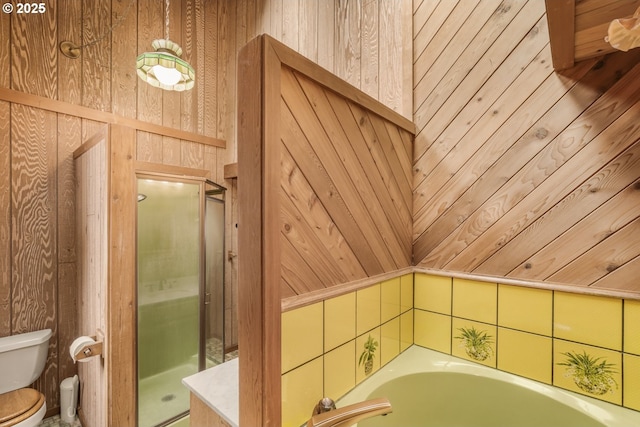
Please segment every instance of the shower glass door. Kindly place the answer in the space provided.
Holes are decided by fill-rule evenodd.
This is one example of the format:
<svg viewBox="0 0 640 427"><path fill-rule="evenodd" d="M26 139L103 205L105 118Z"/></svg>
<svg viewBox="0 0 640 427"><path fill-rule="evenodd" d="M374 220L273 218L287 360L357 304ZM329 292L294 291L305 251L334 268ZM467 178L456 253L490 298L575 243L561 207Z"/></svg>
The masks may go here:
<svg viewBox="0 0 640 427"><path fill-rule="evenodd" d="M205 194L205 252L206 256L204 309L205 313L204 340L203 346L206 347L206 368L225 362L225 312L224 271L224 212L225 208L224 201L224 191L222 187L212 188L208 184Z"/></svg>
<svg viewBox="0 0 640 427"><path fill-rule="evenodd" d="M184 415L189 409L189 392L181 382L182 378L197 373L202 364L200 355L201 341L201 278L203 224L201 220L202 204L201 193L203 186L198 182L179 182L138 177L137 257L138 277L138 427L163 425Z"/></svg>

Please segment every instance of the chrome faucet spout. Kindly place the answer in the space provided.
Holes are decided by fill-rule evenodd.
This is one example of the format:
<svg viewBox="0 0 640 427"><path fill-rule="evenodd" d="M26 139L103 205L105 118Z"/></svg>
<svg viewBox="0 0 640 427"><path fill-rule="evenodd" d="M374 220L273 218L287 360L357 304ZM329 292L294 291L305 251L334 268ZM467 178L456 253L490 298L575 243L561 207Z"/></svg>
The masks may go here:
<svg viewBox="0 0 640 427"><path fill-rule="evenodd" d="M392 412L392 406L387 398L377 398L350 405L313 416L307 423L307 427L346 427L351 426L364 419L379 415L385 415Z"/></svg>

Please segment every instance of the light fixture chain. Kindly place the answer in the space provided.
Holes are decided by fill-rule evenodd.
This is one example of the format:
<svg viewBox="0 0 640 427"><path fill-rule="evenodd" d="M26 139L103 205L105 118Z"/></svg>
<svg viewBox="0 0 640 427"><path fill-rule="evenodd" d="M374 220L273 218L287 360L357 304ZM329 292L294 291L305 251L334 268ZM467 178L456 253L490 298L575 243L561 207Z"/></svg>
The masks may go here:
<svg viewBox="0 0 640 427"><path fill-rule="evenodd" d="M170 5L170 0L166 0L165 3L165 40L169 40L169 25Z"/></svg>

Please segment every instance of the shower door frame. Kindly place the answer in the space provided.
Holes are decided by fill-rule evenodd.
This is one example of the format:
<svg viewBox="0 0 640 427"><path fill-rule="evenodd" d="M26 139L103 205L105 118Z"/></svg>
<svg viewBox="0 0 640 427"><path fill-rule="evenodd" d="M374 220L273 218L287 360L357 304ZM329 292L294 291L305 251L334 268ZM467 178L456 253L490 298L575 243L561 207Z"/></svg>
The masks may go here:
<svg viewBox="0 0 640 427"><path fill-rule="evenodd" d="M137 195L137 184L139 179L148 179L193 184L199 185L199 233L201 237L199 241L199 257L198 304L199 310L198 371L206 370L206 306L205 302L206 296L206 270L205 231L205 210L207 194L207 186L215 187L222 194L221 203L225 204L226 188L214 182L208 178L210 172L203 170L141 162L136 162L134 181ZM134 241L135 249L135 298L134 323L135 330L134 339L134 349L135 359L134 363L135 381L134 385L135 395L135 415L136 425L138 425L139 413L138 367L139 363L138 356L138 250L136 237ZM184 412L172 418L164 421L160 426L168 425L185 416ZM137 236L138 224L138 207L136 203L135 208L135 232ZM225 270L223 261L223 288L224 290ZM223 335L223 356L224 354L224 333ZM225 244L223 235L223 254ZM224 312L223 314L223 333L224 331Z"/></svg>

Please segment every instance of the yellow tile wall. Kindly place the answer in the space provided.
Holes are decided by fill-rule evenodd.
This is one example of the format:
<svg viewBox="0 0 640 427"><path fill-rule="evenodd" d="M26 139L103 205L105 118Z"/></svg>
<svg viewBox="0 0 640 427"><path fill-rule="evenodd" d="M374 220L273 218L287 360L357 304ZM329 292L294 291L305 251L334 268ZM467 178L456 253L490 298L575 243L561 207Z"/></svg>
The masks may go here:
<svg viewBox="0 0 640 427"><path fill-rule="evenodd" d="M381 290L380 288L381 293L380 297L381 315L380 322L383 323L388 321L400 315L400 302L401 292L400 283L401 285L400 277L399 277L385 281L380 284Z"/></svg>
<svg viewBox="0 0 640 427"><path fill-rule="evenodd" d="M356 330L358 336L380 325L381 311L380 283L367 288L356 291Z"/></svg>
<svg viewBox="0 0 640 427"><path fill-rule="evenodd" d="M640 301L624 300L624 351L627 353L631 353L640 356Z"/></svg>
<svg viewBox="0 0 640 427"><path fill-rule="evenodd" d="M451 353L451 316L420 310L414 310L414 316L415 320L414 325L414 343L418 345L449 354Z"/></svg>
<svg viewBox="0 0 640 427"><path fill-rule="evenodd" d="M574 294L563 292L554 292L554 336L563 339L621 351L622 347L622 322L623 318L622 305L622 300L614 298L580 294Z"/></svg>
<svg viewBox="0 0 640 427"><path fill-rule="evenodd" d="M367 377L364 365L358 363L368 337L372 337L377 343L374 359L373 373L397 356L400 352L413 345L414 323L413 319L414 281L411 273L308 306L282 313L282 402L283 426L299 426L307 421L315 404L323 397L327 396L337 400Z"/></svg>
<svg viewBox="0 0 640 427"><path fill-rule="evenodd" d="M415 273L414 315L414 344L500 369L515 374L640 411L640 301L557 291ZM612 388L599 396L600 390L577 385L580 381L579 367L564 366L570 354L579 360L606 364L610 371L603 380ZM474 360L465 349L460 327L490 334L492 353L484 360Z"/></svg>
<svg viewBox="0 0 640 427"><path fill-rule="evenodd" d="M324 395L329 396L343 396L355 386L356 371L357 361L355 355L356 355L355 340L353 340L335 349L330 351L324 355Z"/></svg>
<svg viewBox="0 0 640 427"><path fill-rule="evenodd" d="M323 330L323 304L322 302L283 313L282 318L281 352L282 368L282 373L286 372L323 354L323 334L316 332Z"/></svg>
<svg viewBox="0 0 640 427"><path fill-rule="evenodd" d="M438 276L432 276L424 274L415 274L414 283L414 302L415 308L448 315L452 314L451 313L452 283L452 279L448 277Z"/></svg>
<svg viewBox="0 0 640 427"><path fill-rule="evenodd" d="M640 356L633 355L625 353L623 361L624 365L624 376L623 391L624 399L623 406L640 411Z"/></svg>
<svg viewBox="0 0 640 427"><path fill-rule="evenodd" d="M526 332L498 327L497 352L500 356L498 360L497 368L501 370L548 384L552 384L552 338Z"/></svg>
<svg viewBox="0 0 640 427"><path fill-rule="evenodd" d="M542 335L551 336L552 330L553 292L549 290L520 287L500 284L498 287L498 322L501 326Z"/></svg>
<svg viewBox="0 0 640 427"><path fill-rule="evenodd" d="M324 345L325 351L332 349L355 338L356 334L356 294L353 292L348 294L329 299L324 302Z"/></svg>
<svg viewBox="0 0 640 427"><path fill-rule="evenodd" d="M300 426L305 419L308 419L312 410L322 396L323 392L323 357L318 357L282 375L282 422L283 426Z"/></svg>
<svg viewBox="0 0 640 427"><path fill-rule="evenodd" d="M378 344L374 360L374 372L413 344L429 348L539 381L640 411L640 301L538 289L415 273L401 276L357 291L284 313L282 317L282 350L283 426L299 426L309 418L310 411L322 396L338 399L367 377L358 360L368 337L372 337ZM608 365L611 371L606 381L612 389L601 395L581 387L575 380L577 369L567 366L569 354ZM475 360L473 356L477 351L467 351L461 336L461 328L489 334L490 355L484 360Z"/></svg>
<svg viewBox="0 0 640 427"><path fill-rule="evenodd" d="M497 308L497 284L491 283L459 279L453 279L453 293L452 312L453 316L491 324L496 324Z"/></svg>
<svg viewBox="0 0 640 427"><path fill-rule="evenodd" d="M383 366L400 354L400 317L398 316L381 325L380 357L380 364Z"/></svg>

